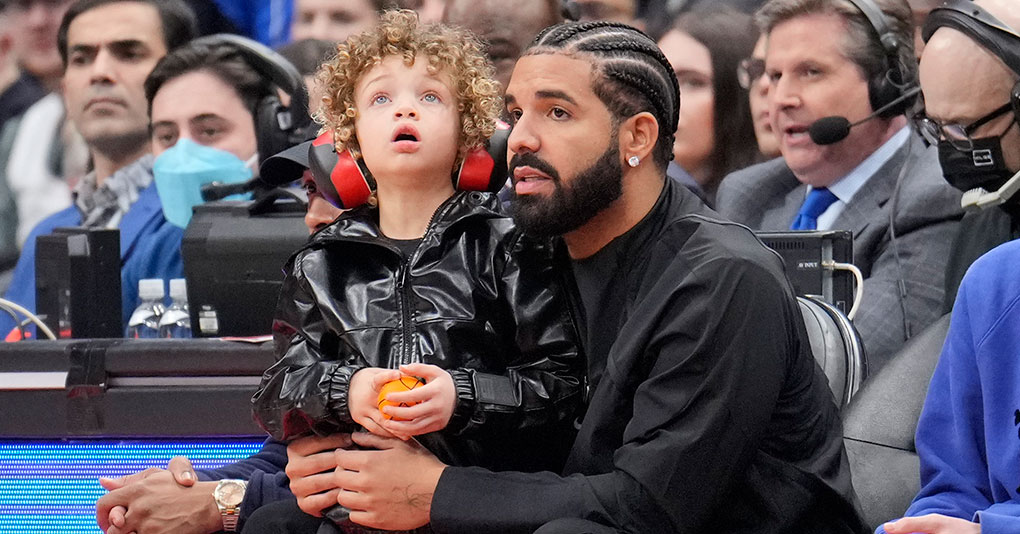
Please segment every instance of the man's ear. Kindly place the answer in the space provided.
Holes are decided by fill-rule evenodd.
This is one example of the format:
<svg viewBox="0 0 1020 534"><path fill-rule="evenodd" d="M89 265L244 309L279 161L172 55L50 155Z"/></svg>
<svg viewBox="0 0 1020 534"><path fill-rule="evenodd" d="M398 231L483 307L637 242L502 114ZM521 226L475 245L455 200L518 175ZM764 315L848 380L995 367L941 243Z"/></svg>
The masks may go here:
<svg viewBox="0 0 1020 534"><path fill-rule="evenodd" d="M659 137L659 125L654 116L648 112L641 112L625 120L619 127L618 138L620 154L625 161L633 156L637 156L642 162L651 157L652 152Z"/></svg>

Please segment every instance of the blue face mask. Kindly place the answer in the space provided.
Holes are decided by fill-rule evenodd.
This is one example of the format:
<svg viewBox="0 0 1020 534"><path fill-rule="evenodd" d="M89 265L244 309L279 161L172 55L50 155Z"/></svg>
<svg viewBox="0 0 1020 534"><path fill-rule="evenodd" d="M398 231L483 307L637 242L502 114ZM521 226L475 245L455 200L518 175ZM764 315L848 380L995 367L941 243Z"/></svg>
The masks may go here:
<svg viewBox="0 0 1020 534"><path fill-rule="evenodd" d="M181 139L172 147L157 157L153 165L154 179L161 202L165 218L171 223L184 229L190 221L193 207L203 203L201 195L201 186L213 182L228 184L248 181L254 175L248 164L229 152L198 144L188 139ZM227 198L241 199L240 194ZM258 159L256 154L251 160Z"/></svg>

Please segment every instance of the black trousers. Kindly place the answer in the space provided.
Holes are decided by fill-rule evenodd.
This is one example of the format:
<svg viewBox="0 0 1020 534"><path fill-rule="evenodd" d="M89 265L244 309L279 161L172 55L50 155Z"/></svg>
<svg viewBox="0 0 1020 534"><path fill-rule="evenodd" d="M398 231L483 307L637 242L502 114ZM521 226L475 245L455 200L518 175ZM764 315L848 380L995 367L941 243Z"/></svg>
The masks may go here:
<svg viewBox="0 0 1020 534"><path fill-rule="evenodd" d="M311 516L305 513L299 508L295 499L287 499L262 506L248 517L241 532L243 534L317 534L320 526L324 523L323 519ZM326 522L327 526L333 529L330 534L338 532L334 526Z"/></svg>
<svg viewBox="0 0 1020 534"><path fill-rule="evenodd" d="M298 507L296 499L289 499L268 504L259 508L248 517L240 534L375 534L381 531L360 526L349 521L345 521L342 527L329 520L308 515ZM412 531L394 531L393 534L431 534L431 529L426 526Z"/></svg>
<svg viewBox="0 0 1020 534"><path fill-rule="evenodd" d="M341 530L330 521L305 514L297 505L296 500L287 500L268 504L256 510L246 521L240 534L344 534ZM586 520L570 518L554 520L540 527L534 534L621 534L616 529Z"/></svg>

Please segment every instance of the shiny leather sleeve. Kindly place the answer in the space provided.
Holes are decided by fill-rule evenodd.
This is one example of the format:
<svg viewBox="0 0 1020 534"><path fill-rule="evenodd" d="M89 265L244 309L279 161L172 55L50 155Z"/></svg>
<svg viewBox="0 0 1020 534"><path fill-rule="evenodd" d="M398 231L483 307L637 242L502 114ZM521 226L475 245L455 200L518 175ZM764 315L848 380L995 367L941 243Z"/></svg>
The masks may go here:
<svg viewBox="0 0 1020 534"><path fill-rule="evenodd" d="M284 282L273 326L274 341L278 354L282 355L275 364L264 372L260 385L252 399L255 421L275 439L288 441L311 432L321 435L353 431L357 426L350 417L347 405L347 387L351 377L361 366L346 365L337 359L338 343L336 336L328 330L310 284L302 269L302 261L312 261L303 253L298 253Z"/></svg>
<svg viewBox="0 0 1020 534"><path fill-rule="evenodd" d="M508 432L532 430L572 424L583 401L583 378L586 366L570 304L569 292L574 290L566 257L558 258L552 243L538 241L516 233L500 279L500 289L509 322L502 327L513 329L512 338L518 349L517 358L508 365L505 373L496 375L462 368L451 370L457 389L459 403L447 429L466 435L481 433L498 436Z"/></svg>

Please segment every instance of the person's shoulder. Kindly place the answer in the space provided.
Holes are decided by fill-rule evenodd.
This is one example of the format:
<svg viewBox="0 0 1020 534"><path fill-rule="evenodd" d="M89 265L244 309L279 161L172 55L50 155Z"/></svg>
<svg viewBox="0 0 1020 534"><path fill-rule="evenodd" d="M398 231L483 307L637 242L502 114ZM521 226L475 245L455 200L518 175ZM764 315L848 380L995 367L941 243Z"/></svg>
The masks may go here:
<svg viewBox="0 0 1020 534"><path fill-rule="evenodd" d="M917 207L919 211L931 214L944 213L962 217L963 212L960 203L962 192L951 186L944 178L941 166L939 162L937 148L930 146L924 146L924 142L914 139L905 165L908 166L904 174L900 188L898 202L905 207Z"/></svg>
<svg viewBox="0 0 1020 534"><path fill-rule="evenodd" d="M687 269L714 269L724 265L755 270L759 268L766 270L776 276L782 275L783 269L781 260L775 252L765 246L747 226L718 217L711 210L701 213L682 214L665 225L656 245L674 256L674 262L683 263Z"/></svg>
<svg viewBox="0 0 1020 534"><path fill-rule="evenodd" d="M748 167L734 171L725 176L720 184L720 191L725 187L730 188L749 185L768 181L791 173L782 156L773 159L752 165Z"/></svg>
<svg viewBox="0 0 1020 534"><path fill-rule="evenodd" d="M52 214L41 221L31 230L28 239L34 240L35 237L52 233L56 228L66 226L77 226L81 224L81 215L77 208L73 205Z"/></svg>
<svg viewBox="0 0 1020 534"><path fill-rule="evenodd" d="M954 321L965 319L972 329L984 332L980 337L984 338L989 330L997 327L1006 329L1011 332L1015 331L1015 320L1001 320L1008 315L1015 317L1020 316L1020 277L1016 277L1016 266L1020 261L1020 240L1013 240L997 247L978 258L968 269L962 280L953 311Z"/></svg>
<svg viewBox="0 0 1020 534"><path fill-rule="evenodd" d="M980 257L969 267L964 277L961 287L961 291L973 292L986 289L993 292L1020 295L1020 277L1016 277L1016 269L1020 262L1020 240L1013 240L998 246Z"/></svg>
<svg viewBox="0 0 1020 534"><path fill-rule="evenodd" d="M772 198L776 195L784 195L799 185L782 156L774 159L753 165L733 172L724 177L719 186L716 196L716 210L728 217L746 213L750 209L759 210L764 197Z"/></svg>

